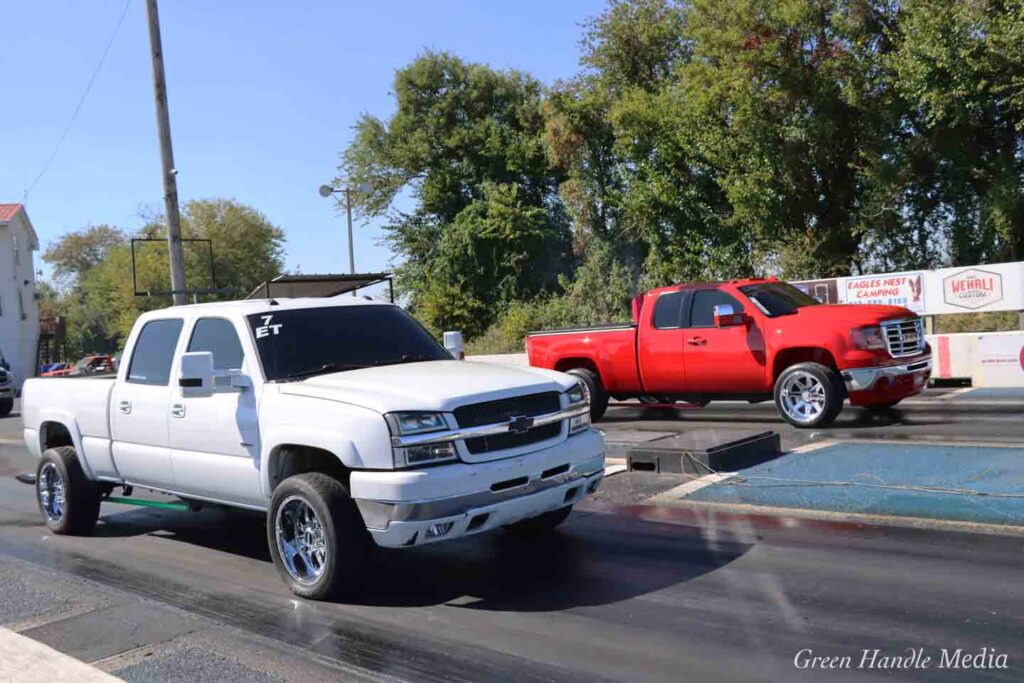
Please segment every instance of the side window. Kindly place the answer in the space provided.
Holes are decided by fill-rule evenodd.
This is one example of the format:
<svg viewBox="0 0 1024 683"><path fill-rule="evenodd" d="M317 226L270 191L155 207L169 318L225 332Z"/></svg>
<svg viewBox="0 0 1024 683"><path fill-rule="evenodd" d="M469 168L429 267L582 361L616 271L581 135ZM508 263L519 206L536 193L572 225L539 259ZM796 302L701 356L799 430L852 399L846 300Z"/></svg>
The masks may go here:
<svg viewBox="0 0 1024 683"><path fill-rule="evenodd" d="M720 290L714 289L698 290L694 293L690 317L690 327L712 327L714 323L714 307L720 305L731 305L735 313L743 312L743 306L732 296Z"/></svg>
<svg viewBox="0 0 1024 683"><path fill-rule="evenodd" d="M684 299L684 291L677 291L663 294L658 297L655 306L653 317L653 326L657 329L677 329L681 327L682 313L682 306Z"/></svg>
<svg viewBox="0 0 1024 683"><path fill-rule="evenodd" d="M131 383L166 386L169 382L175 349L183 326L183 321L179 319L149 321L142 329L134 348L128 371L127 381Z"/></svg>
<svg viewBox="0 0 1024 683"><path fill-rule="evenodd" d="M220 370L241 369L243 364L243 351L234 326L230 321L222 318L205 318L198 321L195 326L187 351L192 352L202 352L207 351L213 353L215 369Z"/></svg>

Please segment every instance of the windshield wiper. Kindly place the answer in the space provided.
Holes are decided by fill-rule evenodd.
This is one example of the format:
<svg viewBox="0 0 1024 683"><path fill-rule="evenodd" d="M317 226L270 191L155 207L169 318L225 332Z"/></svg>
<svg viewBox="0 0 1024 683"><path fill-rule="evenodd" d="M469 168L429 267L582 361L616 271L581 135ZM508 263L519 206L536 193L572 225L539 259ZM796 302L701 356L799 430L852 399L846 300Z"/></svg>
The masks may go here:
<svg viewBox="0 0 1024 683"><path fill-rule="evenodd" d="M366 365L352 364L345 364L327 363L317 368L313 368L289 373L285 376L285 379L295 379L293 380L304 379L323 374L363 368L367 367Z"/></svg>
<svg viewBox="0 0 1024 683"><path fill-rule="evenodd" d="M405 354L394 360L380 360L372 363L373 366L382 366L409 363L440 360L434 357L421 354Z"/></svg>

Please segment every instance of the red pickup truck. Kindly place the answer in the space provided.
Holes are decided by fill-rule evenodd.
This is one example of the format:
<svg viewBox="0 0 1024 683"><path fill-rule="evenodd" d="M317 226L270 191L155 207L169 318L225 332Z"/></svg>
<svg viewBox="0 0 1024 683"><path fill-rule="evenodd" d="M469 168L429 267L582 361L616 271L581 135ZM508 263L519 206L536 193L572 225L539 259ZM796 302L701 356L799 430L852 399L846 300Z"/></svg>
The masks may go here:
<svg viewBox="0 0 1024 683"><path fill-rule="evenodd" d="M931 348L926 344L921 318L903 307L875 305L824 305L788 283L773 279L753 279L727 282L680 285L652 290L633 299L633 324L529 333L526 344L530 365L577 374L590 393L593 420L603 416L610 396L618 400L637 398L646 403L690 402L701 406L713 400L745 400L751 403L774 399L781 416L796 427L816 427L830 424L842 410L844 400L871 409L885 409L923 390L931 373Z"/></svg>

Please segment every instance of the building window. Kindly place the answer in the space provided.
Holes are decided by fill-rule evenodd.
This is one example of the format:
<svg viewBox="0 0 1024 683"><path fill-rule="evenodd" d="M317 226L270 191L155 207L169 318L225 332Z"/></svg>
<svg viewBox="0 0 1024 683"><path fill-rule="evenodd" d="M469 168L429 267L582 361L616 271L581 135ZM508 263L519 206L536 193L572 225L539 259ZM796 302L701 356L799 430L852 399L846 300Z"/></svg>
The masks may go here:
<svg viewBox="0 0 1024 683"><path fill-rule="evenodd" d="M27 316L25 310L23 298L21 289L17 288L17 294L20 317L21 320L26 320Z"/></svg>
<svg viewBox="0 0 1024 683"><path fill-rule="evenodd" d="M19 247L18 238L16 234L12 234L13 251L14 261L14 266L20 265L21 262L20 257L20 252Z"/></svg>

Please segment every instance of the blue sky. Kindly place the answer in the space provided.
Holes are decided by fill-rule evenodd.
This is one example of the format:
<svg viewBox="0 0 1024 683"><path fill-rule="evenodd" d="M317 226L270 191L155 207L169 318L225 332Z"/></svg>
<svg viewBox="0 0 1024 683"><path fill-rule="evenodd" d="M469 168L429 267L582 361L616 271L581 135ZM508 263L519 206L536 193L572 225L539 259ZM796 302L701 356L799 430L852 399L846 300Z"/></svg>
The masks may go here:
<svg viewBox="0 0 1024 683"><path fill-rule="evenodd" d="M580 23L604 8L601 0L441 1L336 2L316 1L162 0L160 9L180 199L227 196L258 208L287 232L287 267L307 273L348 271L344 217L330 201L320 198L316 189L334 176L339 154L351 137L351 127L363 111L384 117L394 109L390 91L394 72L426 49L450 51L472 61L527 70L547 83L577 72ZM142 224L141 214L162 210L162 194L144 0L133 0L104 66L59 153L28 198L26 208L44 246L63 233L90 224L110 223L132 230ZM79 99L124 6L124 0L55 1L49 2L4 2L0 78L4 101L0 113L0 202L18 202L50 154ZM356 228L356 268L362 272L386 269L391 256L380 244L379 227L372 222Z"/></svg>

